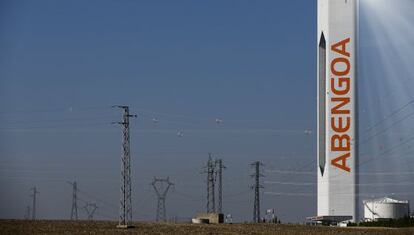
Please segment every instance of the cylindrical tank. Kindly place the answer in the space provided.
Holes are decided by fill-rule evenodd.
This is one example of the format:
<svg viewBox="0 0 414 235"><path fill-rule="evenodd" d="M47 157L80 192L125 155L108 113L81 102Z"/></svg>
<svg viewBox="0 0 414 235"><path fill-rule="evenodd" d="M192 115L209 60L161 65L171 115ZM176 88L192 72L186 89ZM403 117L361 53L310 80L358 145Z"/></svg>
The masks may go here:
<svg viewBox="0 0 414 235"><path fill-rule="evenodd" d="M396 219L404 217L409 215L409 201L401 201L386 197L383 198L370 200L363 200L364 208L364 217L366 221L374 221L382 219Z"/></svg>

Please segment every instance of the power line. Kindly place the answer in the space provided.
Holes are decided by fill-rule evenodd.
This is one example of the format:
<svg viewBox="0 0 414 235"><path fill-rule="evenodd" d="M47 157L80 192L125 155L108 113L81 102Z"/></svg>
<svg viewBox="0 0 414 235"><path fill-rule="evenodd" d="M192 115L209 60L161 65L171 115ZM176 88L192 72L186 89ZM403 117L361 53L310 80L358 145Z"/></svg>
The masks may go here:
<svg viewBox="0 0 414 235"><path fill-rule="evenodd" d="M100 201L101 203L105 204L109 207L114 208L118 208L118 206L117 206L91 194L79 189L77 186L77 182L75 180L72 184L72 182L65 181L72 186L73 191L72 196L72 205L71 216L71 220L76 219L74 220L78 220L78 203L76 202L80 201L84 203L88 206L89 212L95 206L91 205L87 205L90 204L90 200L86 200L79 196L78 193L88 198L96 201ZM112 220L114 216L109 216L108 214L98 213L94 211L95 214L101 215L106 218ZM100 211L102 211L103 207L100 207ZM112 212L108 213L112 215ZM85 211L85 206L83 208Z"/></svg>
<svg viewBox="0 0 414 235"><path fill-rule="evenodd" d="M414 171L407 171L403 172L371 172L357 173L357 175L373 176L378 175L414 175ZM297 171L279 170L264 170L269 173L286 174L290 174L309 175L313 175L317 173L313 171Z"/></svg>
<svg viewBox="0 0 414 235"><path fill-rule="evenodd" d="M248 194L250 194L251 190L252 189L246 189L248 190L244 190L236 193L226 194L225 197L228 198L235 198L244 196Z"/></svg>
<svg viewBox="0 0 414 235"><path fill-rule="evenodd" d="M14 131L12 132L26 131L47 130L63 130L68 129L65 131L83 131L86 129L84 128L97 127L108 126L108 122L103 122L101 123L95 122L91 123L82 123L82 125L76 126L39 126L19 127L3 127L5 128L0 127L0 131ZM73 129L75 128L83 128L81 129Z"/></svg>
<svg viewBox="0 0 414 235"><path fill-rule="evenodd" d="M94 212L94 216L95 214L100 215L102 215L104 218L114 220L112 219L117 219L116 216L112 216L109 214L114 214L114 212L107 210L106 210L101 207L99 207L99 213L97 210ZM85 206L88 204L92 204L91 202L82 198L78 196L77 200L85 204L86 205L81 208L85 210ZM89 205L88 208L89 210L93 209L93 205ZM105 213L107 214L102 213L101 211L107 212ZM94 203L92 203L96 205L98 204ZM86 213L87 215L88 217L88 213ZM98 207L97 208L98 210Z"/></svg>
<svg viewBox="0 0 414 235"><path fill-rule="evenodd" d="M308 175L313 175L317 173L313 171L297 171L291 170L293 171L283 170L264 170L269 173L287 174L291 174Z"/></svg>
<svg viewBox="0 0 414 235"><path fill-rule="evenodd" d="M394 122L390 125L383 129L379 131L368 137L359 143L357 144L360 145L364 144L366 143L378 136L384 133L389 130L394 126L400 123L413 115L414 115L414 112L412 112L410 113L398 120Z"/></svg>
<svg viewBox="0 0 414 235"><path fill-rule="evenodd" d="M190 201L197 202L204 201L202 200L198 197L191 195L190 195L186 193L181 192L176 190L174 190L173 193L186 199L186 201Z"/></svg>
<svg viewBox="0 0 414 235"><path fill-rule="evenodd" d="M272 192L266 191L265 194L277 196L287 196L292 197L290 196L307 197L315 197L319 194L315 193L300 193L280 192ZM392 192L390 193L384 193L387 195L391 195L410 196L414 195L414 192ZM358 193L357 196L372 196L378 194L379 196L383 196L385 194L383 193ZM356 195L353 193L334 193L337 195Z"/></svg>
<svg viewBox="0 0 414 235"><path fill-rule="evenodd" d="M2 120L3 123L12 124L12 125L17 124L23 124L50 123L75 122L82 121L80 122L88 121L95 122L93 121L102 120L103 115L98 117L91 117L75 118L55 119L35 120L14 120L16 119L10 120ZM113 118L113 116L109 116L106 118Z"/></svg>
<svg viewBox="0 0 414 235"><path fill-rule="evenodd" d="M108 109L112 106L92 106L88 107L68 107L64 108L48 109L33 109L29 110L25 109L26 110L14 110L4 111L0 112L1 115L7 115L25 113L33 114L36 113L53 113L72 112L80 112L78 111L84 112L94 110L110 110Z"/></svg>
<svg viewBox="0 0 414 235"><path fill-rule="evenodd" d="M365 164L374 160L377 160L387 155L384 154L389 154L393 152L393 151L406 144L414 140L414 134L407 139L406 140L387 149L386 149L379 154L375 157L368 158L367 160L358 164L358 166L364 165Z"/></svg>
<svg viewBox="0 0 414 235"><path fill-rule="evenodd" d="M414 182L401 182L397 183L393 182L390 182L386 183L370 183L350 184L341 184L344 185L352 185L368 187L388 186L407 186L414 185ZM286 185L295 186L313 186L317 185L317 183L307 182L289 182L271 181L266 181L263 183L268 184Z"/></svg>
<svg viewBox="0 0 414 235"><path fill-rule="evenodd" d="M156 112L149 110L139 108L135 107L135 109L139 110L140 114L142 115L146 115L153 118L155 116L154 115L162 117L173 118L178 119L186 119L190 121L199 122L197 123L204 122L208 122L212 123L217 121L217 117L211 118L195 118L187 116L188 115L178 114L164 113ZM242 122L246 123L251 122L261 122L265 120L241 120L227 119L224 121L229 122ZM224 120L219 119L222 121Z"/></svg>
<svg viewBox="0 0 414 235"><path fill-rule="evenodd" d="M115 208L119 208L120 207L116 205L100 198L95 196L88 192L82 191L84 190L77 189L78 192L89 198L100 202L108 206L109 207Z"/></svg>
<svg viewBox="0 0 414 235"><path fill-rule="evenodd" d="M378 126L382 123L389 119L391 117L399 113L409 106L410 105L414 103L414 99L412 99L405 104L399 108L395 110L388 115L384 117L384 118L377 122L373 125L367 128L366 129L367 132Z"/></svg>
<svg viewBox="0 0 414 235"><path fill-rule="evenodd" d="M372 161L380 159L384 157L384 156L388 156L392 155L395 150L400 148L400 147L405 145L413 141L414 141L414 134L407 139L405 139L405 141L399 143L391 147L384 150L380 153L378 154L374 157L369 158L362 162L360 162L355 166L358 167L358 168L363 165ZM399 172L392 173L384 172L380 172L374 173L376 172L372 173L357 173L357 175L373 175L371 174L378 175L401 175L401 173ZM343 175L343 173L339 173L339 174L333 177L332 179L341 175ZM361 154L358 156L363 156L367 154ZM390 155L385 155L388 154Z"/></svg>

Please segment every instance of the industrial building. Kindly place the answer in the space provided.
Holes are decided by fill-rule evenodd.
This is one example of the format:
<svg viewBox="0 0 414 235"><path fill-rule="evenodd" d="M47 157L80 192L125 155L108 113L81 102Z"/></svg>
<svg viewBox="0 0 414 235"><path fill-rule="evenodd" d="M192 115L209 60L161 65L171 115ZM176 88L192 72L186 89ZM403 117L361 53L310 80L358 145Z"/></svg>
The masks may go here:
<svg viewBox="0 0 414 235"><path fill-rule="evenodd" d="M357 208L357 183L358 168L356 164L358 158L357 144L358 140L356 119L357 103L356 94L357 88L356 65L356 56L357 0L318 0L318 61L317 74L318 96L318 126L317 157L317 215L310 220L326 223L333 223L345 221L358 221Z"/></svg>
<svg viewBox="0 0 414 235"><path fill-rule="evenodd" d="M405 217L410 215L409 201L405 200L402 201L386 197L383 198L367 200L363 200L364 210L364 221L377 221L383 219L397 219Z"/></svg>
<svg viewBox="0 0 414 235"><path fill-rule="evenodd" d="M210 224L219 224L224 223L224 215L221 213L201 213L196 216L196 217L192 219L192 222L197 224L201 224L205 223Z"/></svg>

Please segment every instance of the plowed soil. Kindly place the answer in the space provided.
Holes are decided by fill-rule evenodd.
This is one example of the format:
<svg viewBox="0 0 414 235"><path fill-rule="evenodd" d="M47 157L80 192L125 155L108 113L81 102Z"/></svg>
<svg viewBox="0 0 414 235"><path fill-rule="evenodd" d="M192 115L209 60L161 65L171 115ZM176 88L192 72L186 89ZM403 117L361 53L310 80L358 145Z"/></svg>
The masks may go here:
<svg viewBox="0 0 414 235"><path fill-rule="evenodd" d="M202 225L186 224L150 223L142 222L134 223L135 228L125 229L116 229L116 222L96 221L54 221L40 220L36 221L14 220L0 220L0 235L39 234L90 234L103 235L116 234L157 235L171 234L184 235L227 235L252 234L268 235L272 234L303 235L324 235L353 234L370 235L378 234L401 235L414 235L414 228L403 228L399 229L383 228L349 228L321 227L297 225L282 225L260 224L240 224Z"/></svg>

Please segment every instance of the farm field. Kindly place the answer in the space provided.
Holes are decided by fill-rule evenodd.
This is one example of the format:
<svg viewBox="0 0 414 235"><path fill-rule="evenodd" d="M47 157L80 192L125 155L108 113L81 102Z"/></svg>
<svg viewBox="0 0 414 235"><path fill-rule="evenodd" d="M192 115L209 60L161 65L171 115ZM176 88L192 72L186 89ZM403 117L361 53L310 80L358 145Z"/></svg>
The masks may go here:
<svg viewBox="0 0 414 235"><path fill-rule="evenodd" d="M405 235L414 234L414 228L403 228L399 229L383 228L345 228L323 227L317 227L298 225L282 225L260 224L232 224L210 225L198 225L181 223L177 224L162 223L140 222L135 223L133 228L125 230L116 228L116 222L108 221L61 221L41 220L37 221L15 220L0 220L0 234L4 235L33 234L100 234L106 235L113 234L162 235L167 234L190 235L209 235L220 234L227 235L250 234L261 234L265 235L276 234L283 234L292 235L296 234L303 235L323 234L330 235L344 234L369 235L379 234L400 235Z"/></svg>

